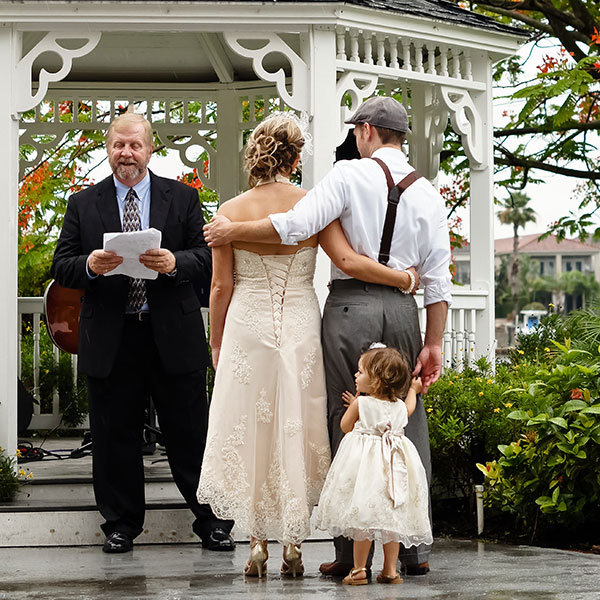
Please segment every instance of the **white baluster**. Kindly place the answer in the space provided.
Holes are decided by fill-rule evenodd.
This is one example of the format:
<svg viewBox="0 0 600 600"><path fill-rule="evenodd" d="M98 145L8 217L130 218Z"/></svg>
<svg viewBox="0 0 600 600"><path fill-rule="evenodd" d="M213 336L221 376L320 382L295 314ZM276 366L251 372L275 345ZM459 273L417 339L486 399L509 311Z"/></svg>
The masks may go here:
<svg viewBox="0 0 600 600"><path fill-rule="evenodd" d="M465 340L465 313L464 309L460 309L456 311L457 313L457 323L455 323L456 338L457 370L462 371L464 367L464 360L466 355Z"/></svg>
<svg viewBox="0 0 600 600"><path fill-rule="evenodd" d="M440 75L447 78L449 74L448 69L448 48L440 46Z"/></svg>
<svg viewBox="0 0 600 600"><path fill-rule="evenodd" d="M422 340L426 339L425 338L426 322L426 309L424 308L419 308L418 312L421 335Z"/></svg>
<svg viewBox="0 0 600 600"><path fill-rule="evenodd" d="M435 63L435 51L436 45L431 42L427 44L428 62L428 67L427 72L430 74L436 74Z"/></svg>
<svg viewBox="0 0 600 600"><path fill-rule="evenodd" d="M336 56L337 60L347 60L345 48L345 28L339 26L336 30L336 46L337 44Z"/></svg>
<svg viewBox="0 0 600 600"><path fill-rule="evenodd" d="M390 67L395 69L399 68L398 53L398 39L395 37L389 37L390 57Z"/></svg>
<svg viewBox="0 0 600 600"><path fill-rule="evenodd" d="M256 123L256 96L249 96L249 124L253 124L252 125L253 128Z"/></svg>
<svg viewBox="0 0 600 600"><path fill-rule="evenodd" d="M33 395L38 402L40 401L40 386L39 388L40 380L40 314L36 312L33 316L33 380L34 384Z"/></svg>
<svg viewBox="0 0 600 600"><path fill-rule="evenodd" d="M71 356L71 360L72 378L74 390L77 391L78 387L77 370L77 354L72 354Z"/></svg>
<svg viewBox="0 0 600 600"><path fill-rule="evenodd" d="M59 415L59 396L58 383L53 387L52 398L52 414L56 416ZM53 345L53 363L56 370L58 371L58 368L60 356L60 352L57 346Z"/></svg>
<svg viewBox="0 0 600 600"><path fill-rule="evenodd" d="M449 309L444 332L443 337L443 363L444 369L449 369L452 365L452 336L451 329L452 313L452 309Z"/></svg>
<svg viewBox="0 0 600 600"><path fill-rule="evenodd" d="M360 62L359 49L359 43L358 38L359 34L358 30L354 29L350 29L350 61L355 62Z"/></svg>
<svg viewBox="0 0 600 600"><path fill-rule="evenodd" d="M471 53L469 49L463 52L463 71L465 79L471 81L473 80L472 63Z"/></svg>
<svg viewBox="0 0 600 600"><path fill-rule="evenodd" d="M377 66L387 66L385 56L385 35L381 34L377 34L376 38L377 44Z"/></svg>
<svg viewBox="0 0 600 600"><path fill-rule="evenodd" d="M423 62L423 46L414 44L415 50L415 71L420 73L424 73Z"/></svg>
<svg viewBox="0 0 600 600"><path fill-rule="evenodd" d="M363 39L364 55L363 62L370 65L374 64L373 56L372 51L372 32L363 32Z"/></svg>
<svg viewBox="0 0 600 600"><path fill-rule="evenodd" d="M460 68L460 61L459 52L458 48L451 48L452 60L452 77L457 79L461 79Z"/></svg>
<svg viewBox="0 0 600 600"><path fill-rule="evenodd" d="M411 60L411 42L405 39L401 39L402 53L402 57L403 63L402 67L404 70L411 71L413 70Z"/></svg>
<svg viewBox="0 0 600 600"><path fill-rule="evenodd" d="M470 315L468 333L468 363L471 367L475 359L476 353L475 341L476 339L476 310L471 308Z"/></svg>

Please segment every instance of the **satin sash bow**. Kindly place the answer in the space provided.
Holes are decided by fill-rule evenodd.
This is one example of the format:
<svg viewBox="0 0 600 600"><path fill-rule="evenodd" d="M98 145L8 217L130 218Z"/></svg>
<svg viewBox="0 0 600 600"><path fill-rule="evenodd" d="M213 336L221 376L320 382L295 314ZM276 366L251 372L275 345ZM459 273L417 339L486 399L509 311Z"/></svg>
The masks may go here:
<svg viewBox="0 0 600 600"><path fill-rule="evenodd" d="M390 421L382 421L376 425L374 429L359 429L360 433L375 435L381 438L382 455L385 467L388 475L387 480L387 485L388 493L393 502L394 509L404 504L408 498L408 471L406 463L406 459L401 441L403 434L394 433L392 429L392 425Z"/></svg>

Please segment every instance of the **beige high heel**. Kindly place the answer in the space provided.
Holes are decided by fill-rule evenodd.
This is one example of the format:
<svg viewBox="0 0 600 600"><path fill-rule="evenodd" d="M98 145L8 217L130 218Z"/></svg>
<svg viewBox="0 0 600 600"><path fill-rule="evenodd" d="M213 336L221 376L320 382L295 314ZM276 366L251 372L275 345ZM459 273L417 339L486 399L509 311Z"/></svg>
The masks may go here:
<svg viewBox="0 0 600 600"><path fill-rule="evenodd" d="M268 554L266 541L257 540L250 548L250 557L244 568L244 575L250 577L255 577L262 578L264 573L266 575L266 562L268 558Z"/></svg>
<svg viewBox="0 0 600 600"><path fill-rule="evenodd" d="M284 546L283 553L283 562L281 568L281 575L284 577L291 577L295 578L298 576L303 576L304 572L304 567L302 561L302 553L299 545L296 545L291 543Z"/></svg>

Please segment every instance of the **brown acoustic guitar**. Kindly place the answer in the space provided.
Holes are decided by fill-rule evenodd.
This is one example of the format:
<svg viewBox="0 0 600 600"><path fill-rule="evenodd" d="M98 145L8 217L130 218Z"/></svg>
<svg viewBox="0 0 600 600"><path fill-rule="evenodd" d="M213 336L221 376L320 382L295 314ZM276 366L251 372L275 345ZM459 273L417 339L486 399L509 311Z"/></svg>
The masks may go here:
<svg viewBox="0 0 600 600"><path fill-rule="evenodd" d="M44 294L44 307L48 332L52 341L59 349L72 354L78 354L78 332L81 307L84 294L84 290L67 288L61 286L53 279L48 285Z"/></svg>

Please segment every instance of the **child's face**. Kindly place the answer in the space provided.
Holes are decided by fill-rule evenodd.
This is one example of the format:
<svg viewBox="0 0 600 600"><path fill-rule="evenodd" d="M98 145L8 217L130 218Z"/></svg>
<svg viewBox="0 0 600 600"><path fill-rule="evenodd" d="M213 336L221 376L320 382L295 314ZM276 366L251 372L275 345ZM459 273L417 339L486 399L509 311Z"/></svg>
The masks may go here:
<svg viewBox="0 0 600 600"><path fill-rule="evenodd" d="M371 392L371 384L369 376L363 367L362 358L358 362L358 369L355 375L355 380L357 393L361 393L368 394Z"/></svg>

